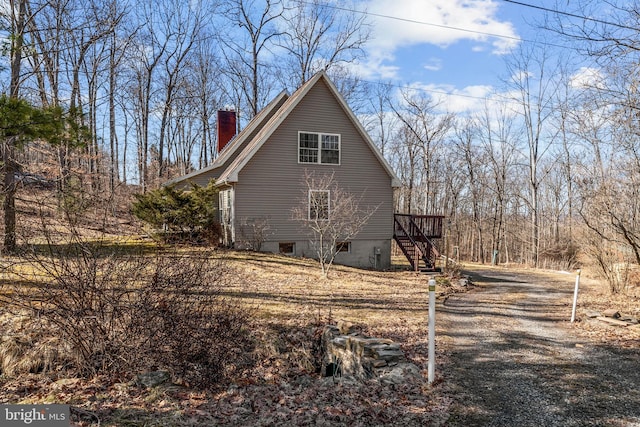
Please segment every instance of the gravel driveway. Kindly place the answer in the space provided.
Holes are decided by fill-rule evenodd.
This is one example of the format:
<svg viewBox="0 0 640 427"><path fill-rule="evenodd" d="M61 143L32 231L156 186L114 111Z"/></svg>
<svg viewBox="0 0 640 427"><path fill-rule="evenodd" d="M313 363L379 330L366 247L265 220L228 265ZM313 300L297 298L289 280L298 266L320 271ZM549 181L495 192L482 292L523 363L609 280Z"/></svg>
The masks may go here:
<svg viewBox="0 0 640 427"><path fill-rule="evenodd" d="M497 269L483 270L471 275L478 287L467 293L453 295L439 308L438 323L446 331L437 341L448 353L448 361L440 369L447 383L452 384L453 406L447 426L640 426L640 349L623 349L586 342L578 337L570 322L574 277L549 276L532 273L515 273Z"/></svg>

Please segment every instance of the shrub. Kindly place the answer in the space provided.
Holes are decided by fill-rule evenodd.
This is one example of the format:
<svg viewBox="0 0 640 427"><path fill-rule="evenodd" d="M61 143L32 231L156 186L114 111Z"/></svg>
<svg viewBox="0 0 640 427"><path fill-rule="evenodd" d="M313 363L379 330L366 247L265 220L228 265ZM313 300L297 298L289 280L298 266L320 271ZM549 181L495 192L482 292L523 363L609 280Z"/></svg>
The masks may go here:
<svg viewBox="0 0 640 427"><path fill-rule="evenodd" d="M251 361L248 355L252 342L250 330L250 310L231 298L223 296L223 285L229 272L222 262L209 256L194 256L174 255L158 259L152 279L141 291L137 310L139 314L135 329L139 335L149 341L145 347L149 350L148 359L154 365L169 369L177 378L190 385L200 388L214 388L232 375L247 368Z"/></svg>
<svg viewBox="0 0 640 427"><path fill-rule="evenodd" d="M184 382L200 388L212 388L224 384L227 377L235 371L244 370L251 362L250 309L223 295L228 272L224 264L209 253L157 253L153 256L124 254L112 246L107 250L102 246L80 241L65 245L51 245L48 253L31 252L28 258L32 271L51 279L45 283L34 283L33 274L24 274L25 268L12 270L14 275L22 277L3 298L8 306L40 319L53 326L52 333L60 337L73 352L73 365L78 372L85 375L104 374L115 376L128 376L150 369L167 369Z"/></svg>
<svg viewBox="0 0 640 427"><path fill-rule="evenodd" d="M261 251L264 243L274 232L271 227L270 220L264 217L258 217L254 218L242 218L240 222L239 232L240 236L239 244L247 249L255 251Z"/></svg>
<svg viewBox="0 0 640 427"><path fill-rule="evenodd" d="M579 248L573 241L561 241L563 242L558 242L542 250L540 254L540 263L544 266L553 268L568 269L573 269L577 267L578 261Z"/></svg>
<svg viewBox="0 0 640 427"><path fill-rule="evenodd" d="M221 234L219 221L217 221L218 191L212 180L205 188L192 183L190 191L179 189L174 186L165 186L147 193L135 195L136 200L132 206L132 212L137 218L151 226L167 240L174 239L195 242L207 242L211 244L218 244Z"/></svg>

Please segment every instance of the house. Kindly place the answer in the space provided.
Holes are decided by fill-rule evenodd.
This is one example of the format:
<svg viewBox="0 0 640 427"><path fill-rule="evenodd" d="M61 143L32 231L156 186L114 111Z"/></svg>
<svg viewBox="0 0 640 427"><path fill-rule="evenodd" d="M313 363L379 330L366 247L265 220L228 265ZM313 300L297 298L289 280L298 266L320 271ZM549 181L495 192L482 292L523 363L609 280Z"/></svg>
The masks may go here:
<svg viewBox="0 0 640 427"><path fill-rule="evenodd" d="M358 234L348 242L342 242L334 262L352 266L383 269L391 266L391 244L396 226L406 226L394 219L393 192L399 181L335 86L324 72L319 72L293 94L281 93L253 118L241 132L228 142L219 138L219 155L211 165L168 182L177 185L192 183L205 186L213 178L219 189L219 209L225 244L241 249L247 247L252 229L244 225L254 222L268 223L268 229L262 240L261 251L313 257L314 253L310 244L310 234L292 214L293 206L299 206L313 191L303 181L306 172L322 175L332 174L340 187L346 191L361 196L360 205L378 207ZM417 245L407 241L405 232L403 238L412 259L420 250ZM231 120L226 112L219 120L219 128L226 123L235 123L235 115Z"/></svg>

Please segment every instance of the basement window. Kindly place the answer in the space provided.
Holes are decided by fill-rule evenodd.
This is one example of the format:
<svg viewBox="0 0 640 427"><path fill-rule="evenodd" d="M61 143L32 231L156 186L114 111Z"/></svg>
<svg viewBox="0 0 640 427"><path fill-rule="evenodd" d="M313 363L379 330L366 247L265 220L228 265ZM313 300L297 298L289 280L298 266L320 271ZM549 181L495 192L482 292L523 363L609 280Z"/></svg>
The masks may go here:
<svg viewBox="0 0 640 427"><path fill-rule="evenodd" d="M351 242L347 241L343 241L341 242L337 242L336 245L336 252L339 253L351 253Z"/></svg>
<svg viewBox="0 0 640 427"><path fill-rule="evenodd" d="M295 253L295 243L293 242L280 242L279 245L279 252L283 254L290 255L294 255Z"/></svg>

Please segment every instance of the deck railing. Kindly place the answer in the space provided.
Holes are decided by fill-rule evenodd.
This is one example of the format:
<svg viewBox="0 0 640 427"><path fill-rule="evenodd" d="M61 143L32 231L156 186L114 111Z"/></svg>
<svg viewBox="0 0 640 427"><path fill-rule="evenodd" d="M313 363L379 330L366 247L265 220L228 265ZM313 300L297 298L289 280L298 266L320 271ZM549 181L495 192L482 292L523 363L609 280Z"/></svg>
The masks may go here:
<svg viewBox="0 0 640 427"><path fill-rule="evenodd" d="M444 216L436 215L422 215L400 214L394 214L395 219L405 224L414 223L415 225L427 238L432 239L441 238L443 234L443 226Z"/></svg>

